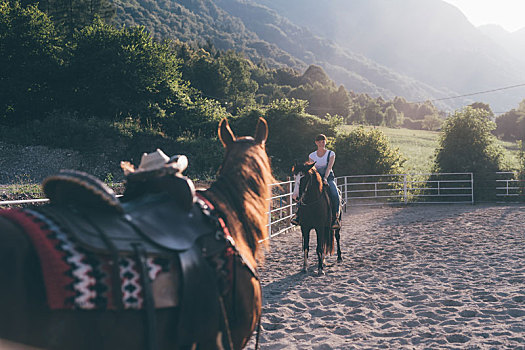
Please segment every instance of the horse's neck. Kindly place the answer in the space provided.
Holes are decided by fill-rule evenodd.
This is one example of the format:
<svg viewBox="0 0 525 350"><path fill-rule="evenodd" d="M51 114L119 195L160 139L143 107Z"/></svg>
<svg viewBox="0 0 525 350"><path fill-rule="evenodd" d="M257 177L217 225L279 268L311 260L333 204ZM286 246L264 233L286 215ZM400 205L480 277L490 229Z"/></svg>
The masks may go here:
<svg viewBox="0 0 525 350"><path fill-rule="evenodd" d="M236 243L237 249L241 250L241 253L248 252L251 254L243 254L253 266L256 266L255 256L255 247L250 247L246 236L251 230L248 224L249 218L246 211L241 190L236 184L238 182L218 176L220 177L212 184L208 190L204 191L204 196L209 199L226 221L229 230Z"/></svg>
<svg viewBox="0 0 525 350"><path fill-rule="evenodd" d="M212 197L216 203L213 204L226 207L233 209L235 213L240 213L244 212L243 200L240 195L240 190L238 186L236 181L232 181L223 177L219 177L210 187L205 193ZM225 215L228 213L222 213Z"/></svg>
<svg viewBox="0 0 525 350"><path fill-rule="evenodd" d="M322 184L319 183L318 178L316 173L315 172L311 174L310 173L311 179L310 185L310 189L308 192L309 199L314 200L318 200L322 194L322 190L320 192L319 189L320 188L322 189Z"/></svg>

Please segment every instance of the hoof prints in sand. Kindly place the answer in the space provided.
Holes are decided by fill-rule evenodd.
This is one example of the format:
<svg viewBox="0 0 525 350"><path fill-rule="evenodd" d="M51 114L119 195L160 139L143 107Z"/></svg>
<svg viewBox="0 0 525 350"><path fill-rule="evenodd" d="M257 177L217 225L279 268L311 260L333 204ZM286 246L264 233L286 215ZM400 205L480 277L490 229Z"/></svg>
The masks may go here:
<svg viewBox="0 0 525 350"><path fill-rule="evenodd" d="M262 328L260 339L261 349L378 349L382 348L415 349L525 349L525 216L525 207L517 205L507 206L418 206L402 208L351 208L344 218L342 236L343 263L336 263L336 256L327 257L325 276L317 276L315 248L315 240L312 235L308 271L302 272L301 239L299 229L275 238L271 243L271 250L261 271L264 298Z"/></svg>

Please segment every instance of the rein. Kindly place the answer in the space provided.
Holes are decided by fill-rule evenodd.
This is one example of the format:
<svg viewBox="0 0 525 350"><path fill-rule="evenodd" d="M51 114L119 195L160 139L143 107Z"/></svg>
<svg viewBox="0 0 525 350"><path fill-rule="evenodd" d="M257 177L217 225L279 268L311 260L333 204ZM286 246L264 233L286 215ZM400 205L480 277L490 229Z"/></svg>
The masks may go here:
<svg viewBox="0 0 525 350"><path fill-rule="evenodd" d="M311 186L312 180L312 174L308 174L310 175L308 184L304 187L306 187L303 193L297 202L301 205L305 207L308 206L315 204L321 201L322 199L322 197L320 193L318 197L316 200L315 200L308 203L305 202L304 199L305 196L308 191L310 184Z"/></svg>

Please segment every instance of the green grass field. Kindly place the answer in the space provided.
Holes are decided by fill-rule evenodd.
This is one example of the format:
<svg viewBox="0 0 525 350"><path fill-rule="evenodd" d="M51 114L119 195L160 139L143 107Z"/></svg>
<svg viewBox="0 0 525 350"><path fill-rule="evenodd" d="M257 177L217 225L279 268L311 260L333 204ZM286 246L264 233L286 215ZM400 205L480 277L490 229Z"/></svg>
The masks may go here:
<svg viewBox="0 0 525 350"><path fill-rule="evenodd" d="M426 173L430 172L433 164L435 151L437 147L440 134L439 132L420 130L398 129L383 127L376 127L381 130L390 141L392 147L399 148L400 153L407 159L404 165L404 173ZM508 168L514 170L519 167L518 156L518 147L516 143L499 141L497 142L502 145L505 150L506 163ZM359 126L342 126L342 130L349 131ZM373 127L366 127L369 129Z"/></svg>

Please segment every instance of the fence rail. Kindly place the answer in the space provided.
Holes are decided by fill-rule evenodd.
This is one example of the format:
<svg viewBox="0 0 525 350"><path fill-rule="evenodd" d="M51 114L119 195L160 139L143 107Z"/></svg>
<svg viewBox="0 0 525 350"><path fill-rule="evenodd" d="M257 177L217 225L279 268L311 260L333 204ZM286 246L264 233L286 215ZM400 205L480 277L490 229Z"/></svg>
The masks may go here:
<svg viewBox="0 0 525 350"><path fill-rule="evenodd" d="M350 201L351 205L365 205L415 203L474 203L473 173L429 173L427 174L403 174L381 175L365 175L345 176L337 178L337 182L346 201Z"/></svg>
<svg viewBox="0 0 525 350"><path fill-rule="evenodd" d="M474 203L476 183L479 191L485 191L498 200L525 200L525 181L518 179L515 173L505 172L492 173L493 177L484 178L483 182L475 180L472 173L439 173L417 174L371 175L344 176L336 178L336 183L341 195L344 211L347 207L347 203L352 206L357 206L416 203L423 204ZM289 181L270 184L272 196L268 201L268 220L267 227L270 239L286 232L295 227L290 224L296 204L292 199L294 181ZM46 202L48 199L35 199L31 200L16 200L0 202L0 206L11 205L22 205Z"/></svg>

